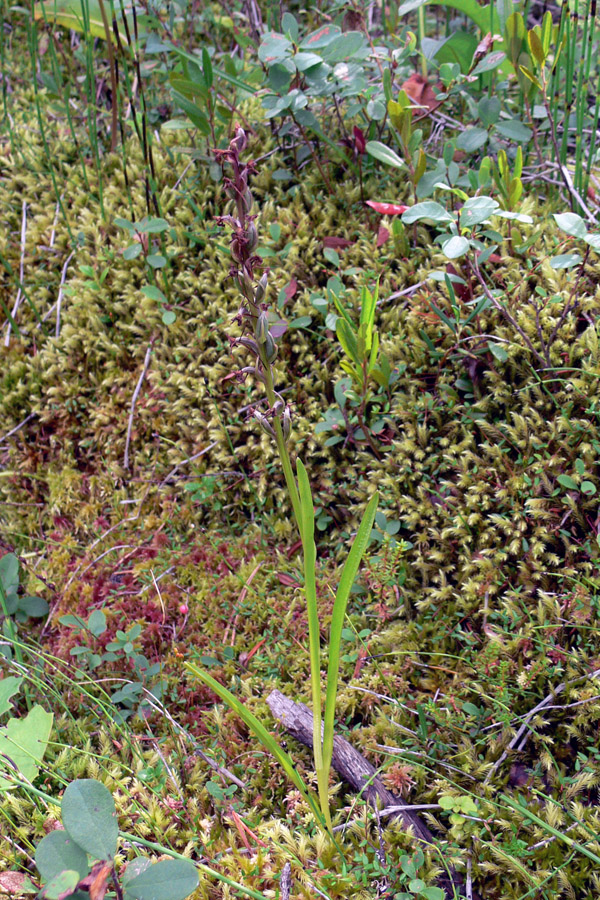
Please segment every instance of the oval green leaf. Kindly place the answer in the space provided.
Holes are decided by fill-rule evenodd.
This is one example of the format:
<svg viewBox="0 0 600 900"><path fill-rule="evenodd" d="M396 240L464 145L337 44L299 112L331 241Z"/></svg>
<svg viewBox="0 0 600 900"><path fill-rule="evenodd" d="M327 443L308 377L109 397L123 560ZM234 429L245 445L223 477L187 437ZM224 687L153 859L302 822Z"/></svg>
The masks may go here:
<svg viewBox="0 0 600 900"><path fill-rule="evenodd" d="M79 846L97 860L109 860L113 858L117 850L118 826L114 801L110 792L102 783L92 779L80 779L69 784L64 793L61 806L63 823L68 834Z"/></svg>
<svg viewBox="0 0 600 900"><path fill-rule="evenodd" d="M75 843L71 837L63 830L57 830L51 832L40 841L35 853L35 862L41 877L46 882L50 881L60 873L66 870L73 870L78 873L78 881L88 875L89 867L85 851Z"/></svg>
<svg viewBox="0 0 600 900"><path fill-rule="evenodd" d="M378 141L370 141L366 143L366 149L369 155L381 162L387 165L398 168L405 168L405 162L397 155L395 151Z"/></svg>
<svg viewBox="0 0 600 900"><path fill-rule="evenodd" d="M127 882L126 889L128 895L139 900L182 900L193 892L198 885L198 875L193 863L182 860L162 860L148 867L133 879Z"/></svg>

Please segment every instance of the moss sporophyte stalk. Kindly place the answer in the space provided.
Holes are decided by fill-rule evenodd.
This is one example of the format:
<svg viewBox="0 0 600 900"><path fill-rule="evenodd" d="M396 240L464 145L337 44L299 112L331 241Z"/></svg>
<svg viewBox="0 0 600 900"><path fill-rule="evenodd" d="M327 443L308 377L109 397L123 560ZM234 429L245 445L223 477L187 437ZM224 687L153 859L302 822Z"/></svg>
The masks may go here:
<svg viewBox="0 0 600 900"><path fill-rule="evenodd" d="M271 328L267 301L268 272L264 272L256 284L254 276L263 261L254 253L258 244L257 215L252 213L253 199L247 179L254 171L253 162L241 163L240 154L248 147L245 132L238 126L228 149L216 152L220 164L229 166L231 175L224 180L225 190L233 205L234 214L219 216L216 221L231 228L230 248L232 260L230 274L239 287L244 300L236 318L242 329L242 336L230 339L233 346L242 345L254 356L253 364L238 371L241 381L250 375L261 382L267 395L268 407L266 413L251 408L251 414L265 431L275 440L302 545L304 569L304 590L308 614L309 648L313 710L313 750L319 797L318 805L296 769L290 757L276 742L258 719L230 692L209 675L193 664L187 664L189 669L206 683L244 720L268 751L274 755L310 806L317 820L333 835L333 828L329 805L329 775L333 752L335 712L339 673L341 640L348 598L372 531L378 500L376 492L368 504L340 575L333 608L328 645L329 656L325 699L321 687L321 630L317 600L315 526L314 506L307 472L301 460L297 459L295 476L288 448L292 422L291 409L276 390L273 364L277 356L277 344Z"/></svg>

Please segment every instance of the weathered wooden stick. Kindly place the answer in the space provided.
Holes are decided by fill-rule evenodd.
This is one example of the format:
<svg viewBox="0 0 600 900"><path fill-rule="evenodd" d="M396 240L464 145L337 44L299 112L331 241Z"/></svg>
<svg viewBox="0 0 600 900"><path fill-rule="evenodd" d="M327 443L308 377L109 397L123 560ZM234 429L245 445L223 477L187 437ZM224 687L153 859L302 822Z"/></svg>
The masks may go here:
<svg viewBox="0 0 600 900"><path fill-rule="evenodd" d="M345 781L357 792L361 792L372 805L376 805L376 800L380 801L379 808L406 806L402 799L386 788L376 773L374 766L365 759L350 743L340 736L335 736L333 745L332 766L341 777ZM288 732L303 745L312 748L313 744L313 716L308 707L303 704L294 702L276 689L267 697L267 703L274 717L280 721ZM396 814L403 822L406 828L411 827L416 837L427 843L434 843L434 836L416 813L403 809Z"/></svg>
<svg viewBox="0 0 600 900"><path fill-rule="evenodd" d="M376 774L376 770L350 743L340 736L334 736L332 766L340 776L345 781L356 791L362 794L374 806L378 805L381 811L388 807L402 807L394 815L401 819L406 829L411 828L416 837L425 843L435 844L435 837L417 814L406 809L406 804L395 794L387 789ZM267 698L267 703L273 716L282 723L288 733L302 744L312 749L313 745L313 716L309 708L288 698L276 689ZM444 875L438 880L438 884L445 889L447 897L457 896L456 889L459 897L465 897L463 879L454 869L449 869L449 875Z"/></svg>

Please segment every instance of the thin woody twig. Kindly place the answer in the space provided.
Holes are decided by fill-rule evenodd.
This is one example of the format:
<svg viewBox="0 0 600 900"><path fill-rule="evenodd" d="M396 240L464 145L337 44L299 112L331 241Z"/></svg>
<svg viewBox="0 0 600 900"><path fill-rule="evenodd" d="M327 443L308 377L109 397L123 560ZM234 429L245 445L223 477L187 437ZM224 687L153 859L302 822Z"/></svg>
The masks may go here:
<svg viewBox="0 0 600 900"><path fill-rule="evenodd" d="M49 245L49 249L53 249L56 235L56 229L58 221L60 209L60 203L57 201L54 220L51 233Z"/></svg>
<svg viewBox="0 0 600 900"><path fill-rule="evenodd" d="M494 775L497 770L507 757L510 751L519 745L524 735L531 731L530 726L531 721L537 713L555 707L551 705L556 696L565 690L566 687L579 679L574 679L559 683L550 693L524 716L522 724L505 750L494 764L483 782L488 783ZM589 674L589 678L593 678L600 675L600 670L596 670ZM523 742L520 749L524 746Z"/></svg>
<svg viewBox="0 0 600 900"><path fill-rule="evenodd" d="M158 490L165 485L176 473L180 468L204 455L216 446L219 442L215 441L197 453L187 458L176 464L158 486Z"/></svg>
<svg viewBox="0 0 600 900"><path fill-rule="evenodd" d="M401 297L409 296L427 284L427 279L426 279L399 291L393 293L387 297L380 300L375 305L379 307Z"/></svg>
<svg viewBox="0 0 600 900"><path fill-rule="evenodd" d="M545 369L547 365L547 361L540 352L536 350L527 334L512 315L500 301L493 295L484 279L482 275L476 257L474 263L469 262L469 266L483 290L485 295L495 308L501 312L509 323L521 336L527 347Z"/></svg>
<svg viewBox="0 0 600 900"><path fill-rule="evenodd" d="M58 338L60 331L61 303L64 291L64 283L65 283L68 266L74 254L73 250L67 258L63 266L60 283L58 296L56 306L56 318L55 337Z"/></svg>
<svg viewBox="0 0 600 900"><path fill-rule="evenodd" d="M14 322L20 304L22 295L22 287L24 275L24 261L26 241L27 221L27 203L23 200L22 209L21 242L21 252L19 272L19 287L11 315ZM7 324L5 339L5 347L9 347L12 326L11 319Z"/></svg>
<svg viewBox="0 0 600 900"><path fill-rule="evenodd" d="M37 415L35 412L32 412L23 420L3 437L0 439L0 443L3 443L16 433L22 428L33 418Z"/></svg>
<svg viewBox="0 0 600 900"><path fill-rule="evenodd" d="M124 468L129 470L129 449L136 403L145 377L149 366L152 348L152 341L147 348L142 371L138 380L132 399L130 414L128 424L124 457Z"/></svg>

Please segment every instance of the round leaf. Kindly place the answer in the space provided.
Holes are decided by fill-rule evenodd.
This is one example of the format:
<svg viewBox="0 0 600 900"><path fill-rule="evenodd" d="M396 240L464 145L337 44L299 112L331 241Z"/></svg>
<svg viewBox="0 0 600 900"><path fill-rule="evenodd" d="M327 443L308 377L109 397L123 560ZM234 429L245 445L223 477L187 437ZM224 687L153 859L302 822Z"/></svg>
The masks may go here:
<svg viewBox="0 0 600 900"><path fill-rule="evenodd" d="M528 142L531 138L533 133L531 129L520 121L516 119L511 119L500 123L496 125L496 130L504 137L517 142Z"/></svg>
<svg viewBox="0 0 600 900"><path fill-rule="evenodd" d="M482 147L486 142L488 138L488 134L486 129L474 127L468 127L458 137L456 143L457 148L465 151L469 153L474 152Z"/></svg>
<svg viewBox="0 0 600 900"><path fill-rule="evenodd" d="M269 32L264 35L263 40L259 48L258 54L260 61L269 64L277 63L289 56L292 49L292 45L290 41L282 35L273 32Z"/></svg>
<svg viewBox="0 0 600 900"><path fill-rule="evenodd" d="M143 294L150 299L155 300L159 302L164 303L168 302L166 297L160 289L154 285L146 285L141 289Z"/></svg>
<svg viewBox="0 0 600 900"><path fill-rule="evenodd" d="M46 886L44 890L44 895L47 900L62 900L72 894L75 890L80 880L78 873L73 870L64 870L57 874Z"/></svg>
<svg viewBox="0 0 600 900"><path fill-rule="evenodd" d="M587 234L587 229L584 220L578 215L574 213L569 212L560 214L554 214L555 220L560 229L569 235L579 239L585 238Z"/></svg>
<svg viewBox="0 0 600 900"><path fill-rule="evenodd" d="M444 223L453 221L452 215L440 204L434 201L426 201L415 204L402 214L402 222L405 224L412 224L417 221L429 219L435 223Z"/></svg>
<svg viewBox="0 0 600 900"><path fill-rule="evenodd" d="M113 859L117 848L118 828L115 806L111 793L103 784L92 779L80 779L69 784L64 793L61 806L64 828L77 844L95 859L100 860Z"/></svg>
<svg viewBox="0 0 600 900"><path fill-rule="evenodd" d="M573 253L569 254L560 254L551 258L550 263L551 268L557 270L571 268L581 263L582 257L577 253Z"/></svg>
<svg viewBox="0 0 600 900"><path fill-rule="evenodd" d="M560 474L557 478L558 483L564 487L569 490L579 490L578 486L574 479L569 476L565 474Z"/></svg>
<svg viewBox="0 0 600 900"><path fill-rule="evenodd" d="M19 562L17 557L11 553L7 553L0 560L0 581L4 589L5 593L10 593L18 588L19 580Z"/></svg>
<svg viewBox="0 0 600 900"><path fill-rule="evenodd" d="M470 244L468 239L462 236L455 235L445 242L442 248L445 256L450 259L455 259L465 254L469 249Z"/></svg>
<svg viewBox="0 0 600 900"><path fill-rule="evenodd" d="M164 218L146 218L136 224L136 228L139 232L149 234L161 233L169 229L169 224Z"/></svg>
<svg viewBox="0 0 600 900"><path fill-rule="evenodd" d="M74 842L64 830L54 830L42 839L36 849L35 856L35 862L42 879L49 882L57 875L66 870L75 870L78 874L78 881L88 874L89 869L86 852Z"/></svg>
<svg viewBox="0 0 600 900"><path fill-rule="evenodd" d="M445 892L441 888L435 887L425 887L421 892L421 897L425 898L425 900L445 900Z"/></svg>
<svg viewBox="0 0 600 900"><path fill-rule="evenodd" d="M173 324L176 320L176 314L171 310L165 310L162 315L162 320L163 324L168 325Z"/></svg>
<svg viewBox="0 0 600 900"><path fill-rule="evenodd" d="M140 243L135 243L128 246L123 252L123 258L128 261L132 260L136 258L141 254L142 248Z"/></svg>
<svg viewBox="0 0 600 900"><path fill-rule="evenodd" d="M36 618L42 617L48 614L49 608L47 601L42 598L30 596L19 599L19 609L28 616Z"/></svg>
<svg viewBox="0 0 600 900"><path fill-rule="evenodd" d="M499 203L491 197L483 196L467 199L460 212L460 217L461 225L465 227L473 227L484 222L499 209Z"/></svg>
<svg viewBox="0 0 600 900"><path fill-rule="evenodd" d="M508 358L508 354L506 350L499 344L494 343L488 341L488 348L496 358L499 362L505 362ZM466 709L466 704L462 707Z"/></svg>
<svg viewBox="0 0 600 900"><path fill-rule="evenodd" d="M198 884L198 876L195 868L192 863L181 860L163 860L149 867L127 883L126 888L128 895L139 900L182 900L194 891Z"/></svg>
<svg viewBox="0 0 600 900"><path fill-rule="evenodd" d="M106 631L106 615L100 610L96 609L90 614L87 625L88 629L94 636L98 637Z"/></svg>

